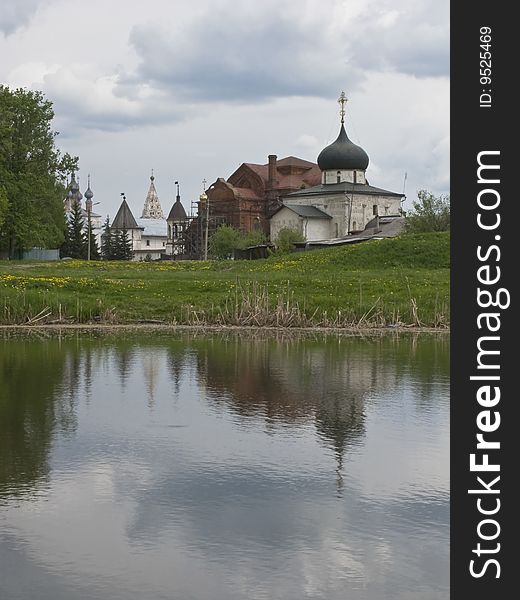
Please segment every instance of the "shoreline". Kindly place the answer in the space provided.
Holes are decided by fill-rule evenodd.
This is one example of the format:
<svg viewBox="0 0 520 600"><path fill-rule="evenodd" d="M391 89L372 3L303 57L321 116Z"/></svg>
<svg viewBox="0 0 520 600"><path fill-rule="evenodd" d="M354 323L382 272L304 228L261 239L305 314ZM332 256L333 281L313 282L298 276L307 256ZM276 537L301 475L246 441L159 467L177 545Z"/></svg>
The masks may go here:
<svg viewBox="0 0 520 600"><path fill-rule="evenodd" d="M114 324L88 323L62 323L64 324L54 323L50 324L28 324L8 325L0 324L0 331L16 330L21 331L54 331L63 330L78 331L82 330L91 331L183 331L206 332L249 332L253 333L260 332L311 333L352 334L410 333L448 334L452 333L449 327L438 328L409 325L391 326L382 327L378 326L368 327L299 327L247 326L225 325L189 325L158 323L136 323Z"/></svg>

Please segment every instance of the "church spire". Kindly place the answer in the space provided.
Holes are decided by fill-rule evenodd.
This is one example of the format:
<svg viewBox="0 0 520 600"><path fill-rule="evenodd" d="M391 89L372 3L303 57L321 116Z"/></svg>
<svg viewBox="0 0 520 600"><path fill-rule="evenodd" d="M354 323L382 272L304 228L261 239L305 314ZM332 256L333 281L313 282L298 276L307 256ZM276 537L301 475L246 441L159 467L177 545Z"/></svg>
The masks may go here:
<svg viewBox="0 0 520 600"><path fill-rule="evenodd" d="M87 189L84 194L84 196L86 200L86 209L89 214L92 212L93 203L92 199L94 195L90 187L90 174L88 174L88 184Z"/></svg>
<svg viewBox="0 0 520 600"><path fill-rule="evenodd" d="M341 124L344 124L345 110L345 106L348 100L344 91L342 91L338 100L338 102L341 106L340 110Z"/></svg>
<svg viewBox="0 0 520 600"><path fill-rule="evenodd" d="M155 186L154 181L155 179L152 168L152 172L150 178L150 184L149 188L144 205L142 214L141 218L160 219L164 219L163 212Z"/></svg>

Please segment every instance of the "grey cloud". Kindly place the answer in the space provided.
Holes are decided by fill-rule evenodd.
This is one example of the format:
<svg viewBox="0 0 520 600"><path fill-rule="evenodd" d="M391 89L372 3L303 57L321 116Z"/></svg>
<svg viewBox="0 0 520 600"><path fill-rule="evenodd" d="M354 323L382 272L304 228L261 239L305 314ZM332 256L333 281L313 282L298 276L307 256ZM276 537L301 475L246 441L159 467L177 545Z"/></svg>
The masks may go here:
<svg viewBox="0 0 520 600"><path fill-rule="evenodd" d="M127 86L141 82L169 90L182 100L261 101L276 97L297 96L329 97L337 92L338 82L345 82L351 90L362 81L367 71L395 71L418 77L443 76L448 75L449 59L449 19L447 3L428 2L417 5L412 3L400 13L378 1L370 3L360 14L338 25L330 15L339 4L332 2L311 19L297 13L283 13L264 10L253 18L237 5L227 14L208 14L193 20L179 32L150 25L137 25L131 32L130 41L141 61L135 73L121 77L120 83Z"/></svg>
<svg viewBox="0 0 520 600"><path fill-rule="evenodd" d="M279 15L271 19L268 12L252 22L243 23L238 17L221 21L211 18L201 18L180 34L162 33L152 26L135 26L131 33L130 40L141 60L135 79L171 89L180 98L194 100L260 101L275 97L296 96L326 96L337 93L338 72L344 77L344 50L342 40L335 40L336 48L332 43L325 23L308 24L292 20L289 16Z"/></svg>
<svg viewBox="0 0 520 600"><path fill-rule="evenodd" d="M46 77L44 88L48 98L52 98L56 117L56 128L66 133L67 137L74 136L83 130L116 131L126 130L133 127L153 126L165 123L174 123L186 119L191 113L191 107L178 105L160 93L155 93L145 98L139 98L139 90L133 88L128 95L122 94L119 86L109 92L96 82L90 82L85 79L77 79L72 85L66 77Z"/></svg>
<svg viewBox="0 0 520 600"><path fill-rule="evenodd" d="M0 30L6 36L11 34L28 23L42 2L42 0L3 0L0 12Z"/></svg>
<svg viewBox="0 0 520 600"><path fill-rule="evenodd" d="M372 12L370 4L360 21L360 34L354 36L351 59L359 68L377 71L394 71L417 77L440 77L449 75L449 3L428 0L420 3L412 2L405 8L398 11L392 11L392 5Z"/></svg>
<svg viewBox="0 0 520 600"><path fill-rule="evenodd" d="M146 112L145 108L134 114L126 114L122 112L105 111L101 109L96 112L92 111L85 107L73 102L62 99L57 93L53 102L56 115L56 128L62 132L61 139L73 138L85 130L93 130L109 132L126 131L130 128L141 128L147 126L159 125L166 122L173 123L183 120L186 115L155 109Z"/></svg>

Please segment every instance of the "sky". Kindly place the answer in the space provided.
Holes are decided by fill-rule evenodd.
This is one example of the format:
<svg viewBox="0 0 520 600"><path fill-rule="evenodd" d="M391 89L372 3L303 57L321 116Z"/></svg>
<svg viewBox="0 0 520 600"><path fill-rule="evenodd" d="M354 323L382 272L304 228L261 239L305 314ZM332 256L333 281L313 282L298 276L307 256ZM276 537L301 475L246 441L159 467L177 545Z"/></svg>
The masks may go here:
<svg viewBox="0 0 520 600"><path fill-rule="evenodd" d="M149 0L142 2L123 0L0 0L0 82L7 86L41 90L54 105L58 149L79 157L80 191L85 192L89 173L97 214L115 216L123 192L136 218L141 215L152 169L163 210L167 214L175 198L175 181L179 182L182 201L188 213L204 188L220 177L227 179L243 162L266 164L268 155L293 156L315 162L320 150L336 139L339 131L339 94L344 90L349 98L345 124L350 139L364 148L371 159L366 175L371 185L406 194L405 208L409 209L420 188L439 194L449 194L449 1L445 0L203 0Z"/></svg>

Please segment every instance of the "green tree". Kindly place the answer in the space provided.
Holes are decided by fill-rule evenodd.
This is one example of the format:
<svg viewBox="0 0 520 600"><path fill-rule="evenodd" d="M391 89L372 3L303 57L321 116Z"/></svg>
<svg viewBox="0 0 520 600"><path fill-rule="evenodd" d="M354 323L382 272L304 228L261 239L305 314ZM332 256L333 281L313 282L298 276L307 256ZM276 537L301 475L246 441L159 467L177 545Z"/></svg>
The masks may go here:
<svg viewBox="0 0 520 600"><path fill-rule="evenodd" d="M72 258L85 259L87 258L87 241L85 231L85 226L81 208L77 202L73 202L68 220L68 225L64 243L61 248L61 256L67 256Z"/></svg>
<svg viewBox="0 0 520 600"><path fill-rule="evenodd" d="M274 242L276 247L277 252L282 253L286 253L291 252L294 248L294 243L299 242L305 241L304 237L301 233L294 229L286 227L281 229L280 230Z"/></svg>
<svg viewBox="0 0 520 600"><path fill-rule="evenodd" d="M262 230L258 229L254 229L246 234L241 236L240 245L241 248L246 248L251 246L255 246L260 244L264 244L266 241L266 235Z"/></svg>
<svg viewBox="0 0 520 600"><path fill-rule="evenodd" d="M450 199L449 195L436 197L431 193L425 190L418 191L418 199L412 203L412 212L406 216L405 224L407 232L416 233L422 233L436 231L446 231L450 229Z"/></svg>
<svg viewBox="0 0 520 600"><path fill-rule="evenodd" d="M229 225L222 225L213 233L209 241L209 253L211 257L219 260L232 258L234 250L240 248L242 243L242 237L239 230Z"/></svg>
<svg viewBox="0 0 520 600"><path fill-rule="evenodd" d="M127 261L133 259L133 248L132 241L130 238L126 229L118 229L113 238L113 248L112 255L115 260L120 260Z"/></svg>
<svg viewBox="0 0 520 600"><path fill-rule="evenodd" d="M7 216L8 206L8 202L7 195L4 188L0 186L0 231L5 221Z"/></svg>
<svg viewBox="0 0 520 600"><path fill-rule="evenodd" d="M0 249L7 249L10 256L14 257L19 251L33 247L58 247L63 242L66 226L63 205L65 190L63 183L66 173L77 167L78 159L67 154L61 155L55 144L56 133L50 128L54 114L51 103L41 92L22 89L13 90L0 84L0 180L7 203L0 211L3 217L0 227Z"/></svg>
<svg viewBox="0 0 520 600"><path fill-rule="evenodd" d="M101 249L101 255L104 260L113 260L114 248L114 235L111 229L110 224L109 217L108 214L103 226L103 231L101 239L102 240Z"/></svg>
<svg viewBox="0 0 520 600"><path fill-rule="evenodd" d="M101 257L95 233L93 230L93 228L90 214L88 214L87 221L87 229L85 233L87 246L88 246L88 238L90 235L90 260L100 260ZM88 257L88 247L87 249L87 259Z"/></svg>

